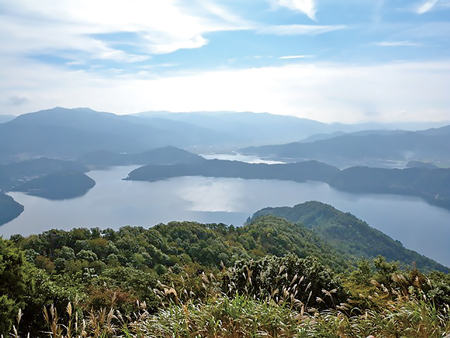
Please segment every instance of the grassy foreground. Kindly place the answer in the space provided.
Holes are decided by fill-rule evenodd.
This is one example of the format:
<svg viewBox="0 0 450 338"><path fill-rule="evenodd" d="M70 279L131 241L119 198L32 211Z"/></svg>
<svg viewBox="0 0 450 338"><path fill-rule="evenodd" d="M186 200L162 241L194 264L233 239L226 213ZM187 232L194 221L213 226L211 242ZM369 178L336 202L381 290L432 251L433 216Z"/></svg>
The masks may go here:
<svg viewBox="0 0 450 338"><path fill-rule="evenodd" d="M147 310L146 304L137 302L137 311L125 315L115 308L115 293L112 300L112 307L86 311L79 303L69 303L63 313L59 313L53 305L43 308L43 315L48 329L31 336L60 338L85 337L239 337L362 337L373 336L377 338L418 337L428 338L447 337L450 333L449 304L437 305L434 299L428 297L419 285L406 288L400 287L404 275L392 273L390 289L373 279L370 285L358 285L355 279L347 284L348 302L334 303L336 290L320 290L324 297L311 300L311 283L301 286L306 278L294 276L291 282L273 290L263 298L251 294L251 290L257 282L251 279L252 272L244 273L245 285L245 294L238 293L238 287L226 271L226 276L203 273L199 276L185 276L170 286L159 283L159 287L154 291L160 303L159 310L155 312ZM30 336L30 334L21 334L15 325L11 334L15 338ZM306 302L299 300L300 296L296 290L309 294ZM222 284L225 280L234 285L228 285L228 292L223 292ZM277 277L281 280L286 277L281 268ZM332 305L319 310L321 304L327 303ZM16 319L20 326L21 312Z"/></svg>
<svg viewBox="0 0 450 338"><path fill-rule="evenodd" d="M44 316L48 325L48 332L43 332L38 336L59 338L80 337L331 337L366 337L370 335L377 337L445 337L450 331L450 321L447 315L448 307L444 313L439 312L431 302L413 297L400 297L387 303L383 310L368 310L355 316L339 309L332 309L321 312L313 309L306 311L302 308L298 310L270 301L255 300L245 296L230 297L223 295L218 297L212 297L206 302L189 301L185 303L173 304L155 314L147 312L144 305L141 311L125 317L113 308L79 315L69 303L65 316L69 318L62 321L54 307L44 310ZM20 337L15 328L11 336Z"/></svg>

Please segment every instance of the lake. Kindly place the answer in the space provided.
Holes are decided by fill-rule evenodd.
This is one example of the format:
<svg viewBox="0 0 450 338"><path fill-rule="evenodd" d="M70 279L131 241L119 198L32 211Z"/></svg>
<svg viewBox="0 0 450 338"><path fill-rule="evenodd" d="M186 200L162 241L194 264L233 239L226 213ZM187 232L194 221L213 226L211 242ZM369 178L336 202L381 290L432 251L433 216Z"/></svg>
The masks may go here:
<svg viewBox="0 0 450 338"><path fill-rule="evenodd" d="M338 191L321 182L296 183L288 181L266 180L249 180L226 178L182 177L156 182L122 181L136 166L129 166L92 171L87 174L96 181L96 185L85 196L69 200L53 201L16 192L8 193L17 201L25 206L25 211L16 219L0 227L0 235L6 238L17 233L24 235L39 233L54 228L69 230L75 227L95 227L116 229L125 225L136 225L148 227L161 223L186 220L207 223L223 223L238 226L243 224L247 218L259 209L270 206L290 206L310 200L315 200L330 204L342 211L349 212L390 236L402 242L405 247L415 250L450 267L450 250L448 244L450 237L450 211L429 205L419 198L389 195L355 194Z"/></svg>

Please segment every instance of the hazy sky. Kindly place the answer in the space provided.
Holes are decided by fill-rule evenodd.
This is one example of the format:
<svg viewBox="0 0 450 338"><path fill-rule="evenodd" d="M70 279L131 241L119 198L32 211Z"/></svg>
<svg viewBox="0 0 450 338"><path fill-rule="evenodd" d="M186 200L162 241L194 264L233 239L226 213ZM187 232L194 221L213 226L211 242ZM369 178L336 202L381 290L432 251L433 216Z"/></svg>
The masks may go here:
<svg viewBox="0 0 450 338"><path fill-rule="evenodd" d="M198 110L227 110L265 112L294 115L329 122L450 120L450 0L126 0L0 0L0 114L17 114L60 106L69 107L83 107L123 114L151 110L189 111Z"/></svg>

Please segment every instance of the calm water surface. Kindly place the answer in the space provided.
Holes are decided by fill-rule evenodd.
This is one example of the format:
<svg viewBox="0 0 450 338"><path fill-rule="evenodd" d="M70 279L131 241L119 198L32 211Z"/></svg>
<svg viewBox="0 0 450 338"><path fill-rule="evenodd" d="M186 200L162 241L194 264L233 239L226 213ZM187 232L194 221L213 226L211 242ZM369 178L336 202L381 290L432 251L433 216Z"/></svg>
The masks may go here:
<svg viewBox="0 0 450 338"><path fill-rule="evenodd" d="M9 194L17 201L25 206L25 210L18 218L0 227L0 234L7 238L12 234L30 235L54 228L69 230L75 227L83 227L118 228L125 225L137 225L148 227L161 223L188 220L206 223L221 222L227 224L242 225L255 211L268 206L290 206L310 200L315 200L330 204L340 210L351 213L395 239L400 240L405 247L415 250L450 267L450 249L448 245L450 237L450 212L427 204L419 198L388 195L358 195L338 191L323 183L316 182L298 183L286 181L266 180L250 180L223 178L182 177L156 182L122 181L127 174L136 167L115 167L108 170L97 170L87 173L96 181L96 185L85 196L71 200L53 201L16 192Z"/></svg>

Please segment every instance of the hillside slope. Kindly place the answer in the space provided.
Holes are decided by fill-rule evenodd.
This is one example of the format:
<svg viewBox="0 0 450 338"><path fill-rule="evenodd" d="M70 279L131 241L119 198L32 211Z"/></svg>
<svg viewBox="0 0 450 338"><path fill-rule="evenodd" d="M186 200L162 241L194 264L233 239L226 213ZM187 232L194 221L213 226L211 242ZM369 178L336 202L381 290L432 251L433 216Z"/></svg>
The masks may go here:
<svg viewBox="0 0 450 338"><path fill-rule="evenodd" d="M381 255L392 261L398 261L406 266L411 267L414 261L418 268L425 271L436 270L449 272L450 269L414 251L404 248L400 242L394 240L380 231L371 227L365 222L348 213L340 211L329 205L319 202L311 201L290 207L265 208L258 211L247 221L249 224L260 217L270 215L281 217L296 224L302 224L314 232L331 246L345 255L353 256L370 259Z"/></svg>

